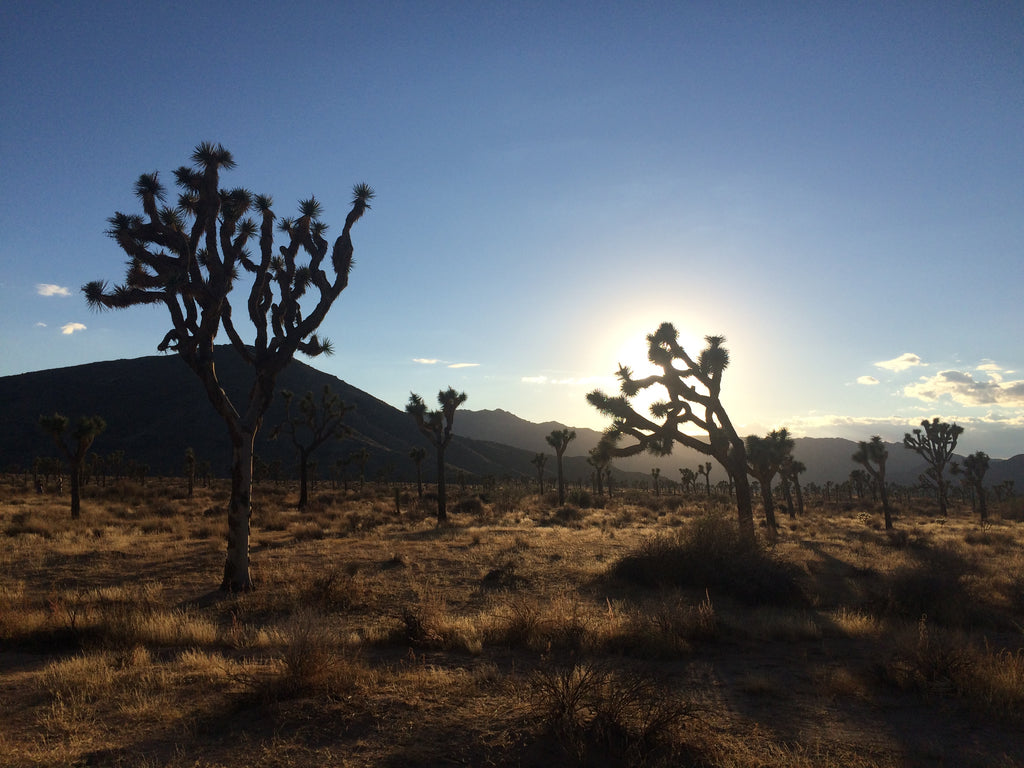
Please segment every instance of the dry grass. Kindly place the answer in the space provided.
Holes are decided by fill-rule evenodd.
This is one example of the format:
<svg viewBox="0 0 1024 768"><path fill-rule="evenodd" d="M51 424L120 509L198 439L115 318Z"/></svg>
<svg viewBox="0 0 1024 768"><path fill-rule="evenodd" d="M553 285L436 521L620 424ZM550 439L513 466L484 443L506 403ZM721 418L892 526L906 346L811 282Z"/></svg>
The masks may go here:
<svg viewBox="0 0 1024 768"><path fill-rule="evenodd" d="M0 753L6 766L170 766L630 765L719 767L1024 766L1024 530L1016 519L1001 519L998 507L984 530L962 511L945 520L903 509L894 535L883 531L872 508L812 506L806 518L782 520L779 541L770 549L740 545L727 506L713 500L639 494L599 501L579 491L565 507L515 487L476 489L453 501L453 523L438 530L425 503L406 491L317 492L303 515L285 489L262 488L254 515L253 568L258 590L237 596L213 592L223 560L224 488L200 489L190 501L176 482L151 479L145 488L125 484L87 491L82 520L70 521L63 500L27 493L15 483L0 487L0 711Z"/></svg>

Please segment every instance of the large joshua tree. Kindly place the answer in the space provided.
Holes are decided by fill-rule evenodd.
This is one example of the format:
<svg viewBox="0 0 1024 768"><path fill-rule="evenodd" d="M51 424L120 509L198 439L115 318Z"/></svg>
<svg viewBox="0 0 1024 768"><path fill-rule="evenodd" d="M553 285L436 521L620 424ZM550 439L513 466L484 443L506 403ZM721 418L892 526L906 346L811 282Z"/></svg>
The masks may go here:
<svg viewBox="0 0 1024 768"><path fill-rule="evenodd" d="M454 415L457 408L467 401L467 395L450 387L446 390L439 391L438 396L439 410L428 411L423 399L415 393L411 393L409 402L406 406L406 411L413 416L421 432L430 439L436 449L437 469L438 525L447 522L446 503L446 486L444 453L452 438L452 430Z"/></svg>
<svg viewBox="0 0 1024 768"><path fill-rule="evenodd" d="M872 437L870 442L862 441L858 442L858 449L852 456L853 461L863 466L874 480L881 496L886 530L892 530L893 526L892 515L886 483L886 465L888 457L888 451L879 435Z"/></svg>
<svg viewBox="0 0 1024 768"><path fill-rule="evenodd" d="M929 465L922 478L936 490L941 516L947 516L947 503L948 481L945 476L945 469L951 458L955 449L959 435L965 430L955 423L951 424L942 422L936 417L931 421L923 420L920 428L913 429L911 433L905 433L903 443L905 447L918 453Z"/></svg>
<svg viewBox="0 0 1024 768"><path fill-rule="evenodd" d="M128 256L125 283L111 288L103 281L90 282L81 289L93 309L120 309L140 305L163 305L169 313L171 327L157 347L175 352L199 378L212 405L226 424L232 445L231 493L228 509L228 540L222 590L250 590L249 543L254 440L273 397L277 377L298 351L311 357L332 352L330 343L315 333L335 301L348 284L353 252L351 229L368 209L375 192L367 185L357 184L342 232L331 247L326 238L321 205L313 196L299 203L299 217L281 219L276 225L285 243L274 249L275 216L270 196L256 195L244 188L220 189L219 172L235 167L233 156L222 145L204 142L194 149L191 167L182 166L173 173L180 192L175 207L162 205L166 192L156 172L139 176L134 189L143 207L142 215L117 213L109 219L108 233ZM214 341L222 328L235 352L253 371L247 397L235 403L222 387L214 363ZM233 307L230 295L244 274L251 280L246 296ZM247 316L255 332L250 341L244 340L237 324L240 316ZM248 249L251 243L258 249L256 257Z"/></svg>
<svg viewBox="0 0 1024 768"><path fill-rule="evenodd" d="M722 375L730 360L722 336L706 336L706 348L694 360L678 342L678 334L672 323L664 323L648 337L648 359L662 371L636 380L630 368L620 365L618 372L621 394L612 397L597 389L586 396L589 403L613 420L605 435L615 456L630 456L646 451L658 455L668 455L676 442L719 460L734 481L741 534L752 538L754 534L751 497L744 441L736 432L721 401ZM650 418L638 412L631 402L639 393L652 387L663 389L668 397L651 405ZM707 441L689 432L693 426L707 434ZM624 437L633 441L626 446L617 444Z"/></svg>
<svg viewBox="0 0 1024 768"><path fill-rule="evenodd" d="M553 430L544 440L554 449L556 456L556 466L558 490L558 503L560 506L565 504L565 486L563 466L563 456L570 442L576 438L576 432L567 428Z"/></svg>
<svg viewBox="0 0 1024 768"><path fill-rule="evenodd" d="M344 416L355 408L345 404L337 394L333 393L328 385L324 385L318 400L310 390L298 402L298 414L291 409L295 394L287 389L281 392L286 405L286 419L273 430L272 436L276 438L282 433L287 434L296 451L299 463L300 489L298 509L303 512L308 504L309 468L311 455L327 441L345 436L351 431L343 422Z"/></svg>
<svg viewBox="0 0 1024 768"><path fill-rule="evenodd" d="M56 445L68 462L70 471L71 499L71 518L78 519L81 511L80 492L83 469L88 451L95 439L106 427L106 422L99 416L81 416L70 431L71 443L64 441L70 420L62 414L55 413L49 416L40 416L39 423L42 429L52 437Z"/></svg>

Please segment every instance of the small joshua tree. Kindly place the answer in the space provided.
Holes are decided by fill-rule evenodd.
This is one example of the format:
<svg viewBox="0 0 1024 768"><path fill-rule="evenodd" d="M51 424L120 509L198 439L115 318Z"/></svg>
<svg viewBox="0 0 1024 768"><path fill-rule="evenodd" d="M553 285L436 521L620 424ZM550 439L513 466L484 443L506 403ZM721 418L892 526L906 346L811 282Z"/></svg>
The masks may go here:
<svg viewBox="0 0 1024 768"><path fill-rule="evenodd" d="M636 380L630 368L620 365L618 372L621 394L613 398L597 389L586 396L590 404L613 419L604 437L612 444L612 456L627 456L646 451L659 455L668 455L676 442L717 459L726 469L734 482L741 535L753 539L754 533L750 488L747 476L746 448L729 419L720 397L722 375L729 362L728 350L723 346L724 336L706 336L707 347L694 360L678 342L678 333L671 323L663 323L655 333L648 335L648 358L661 372ZM630 402L637 394L653 386L663 388L668 399L653 403L648 417L636 411ZM692 426L708 434L705 441L687 431ZM630 445L618 446L623 437L633 441Z"/></svg>
<svg viewBox="0 0 1024 768"><path fill-rule="evenodd" d="M458 407L467 401L467 395L450 387L446 390L439 391L438 396L439 410L428 411L423 399L417 394L411 393L409 402L406 406L406 411L413 416L421 432L430 439L436 449L437 469L438 525L447 522L445 469L444 456L445 450L451 441L454 414Z"/></svg>
<svg viewBox="0 0 1024 768"><path fill-rule="evenodd" d="M565 485L563 465L563 456L570 442L576 438L576 432L567 428L553 430L550 434L545 437L545 441L555 450L558 490L558 504L561 506L565 504Z"/></svg>
<svg viewBox="0 0 1024 768"><path fill-rule="evenodd" d="M174 351L199 378L212 405L225 423L232 445L231 494L228 506L228 541L221 589L236 591L251 589L249 548L254 441L273 398L277 377L298 351L311 357L332 352L330 343L315 333L348 282L353 256L351 229L368 209L375 192L366 184L357 184L342 232L331 247L326 238L321 205L313 196L299 203L299 217L278 220L276 229L284 235L285 245L274 248L275 215L270 196L254 195L245 188L220 189L219 173L236 166L232 155L222 145L203 142L192 152L193 167L179 167L173 175L181 192L174 207L161 206L166 191L155 172L140 175L134 189L143 207L142 215L117 212L110 218L107 232L127 255L126 282L111 289L104 281L89 282L82 289L90 308L119 309L143 305L164 305L172 326L156 348ZM214 364L214 341L223 328L234 352L253 370L248 396L239 404L224 391ZM244 274L252 280L245 299L231 304L231 294ZM254 338L246 342L237 323L247 317L254 329ZM256 244L256 257L249 250L250 244Z"/></svg>
<svg viewBox="0 0 1024 768"><path fill-rule="evenodd" d="M862 465L874 480L879 490L881 497L886 530L892 530L893 526L891 510L886 483L886 464L888 457L888 451L879 435L872 437L870 442L862 441L858 442L858 449L852 456L853 461Z"/></svg>
<svg viewBox="0 0 1024 768"><path fill-rule="evenodd" d="M187 447L185 451L184 460L184 467L187 483L187 496L189 499L193 498L197 461L195 452L192 447Z"/></svg>
<svg viewBox="0 0 1024 768"><path fill-rule="evenodd" d="M603 484L604 477L610 472L610 466L612 459L606 443L602 441L590 451L588 453L587 463L593 467L595 471L595 490L598 497L602 496L604 491ZM611 490L609 485L609 498L611 495Z"/></svg>
<svg viewBox="0 0 1024 768"><path fill-rule="evenodd" d="M105 421L100 416L82 416L70 432L71 443L64 441L70 420L57 412L50 416L40 416L39 423L43 430L51 435L56 445L68 462L70 470L71 492L71 517L75 519L79 518L81 509L80 492L83 468L87 453L94 440L106 427Z"/></svg>
<svg viewBox="0 0 1024 768"><path fill-rule="evenodd" d="M534 455L530 462L532 464L537 468L538 476L538 486L540 495L544 495L544 470L547 462L548 456L542 452Z"/></svg>
<svg viewBox="0 0 1024 768"><path fill-rule="evenodd" d="M712 463L709 461L697 466L696 474L705 477L706 495L711 496L710 479L710 472L712 468Z"/></svg>
<svg viewBox="0 0 1024 768"><path fill-rule="evenodd" d="M300 490L298 509L303 512L308 504L309 466L312 454L327 441L345 436L351 431L343 422L345 415L355 407L347 405L325 384L318 401L311 392L307 392L298 403L298 413L293 413L292 408L295 393L283 389L282 395L286 405L286 420L273 429L272 438L277 438L282 432L288 435L297 453L299 462Z"/></svg>
<svg viewBox="0 0 1024 768"><path fill-rule="evenodd" d="M922 478L926 484L936 490L941 516L947 516L947 503L948 481L945 477L945 469L951 458L955 449L959 435L965 430L955 423L949 424L941 421L936 417L932 421L922 420L921 426L904 435L903 443L906 448L919 454L927 462L928 467Z"/></svg>
<svg viewBox="0 0 1024 768"><path fill-rule="evenodd" d="M968 484L973 490L978 502L978 509L982 525L986 524L988 520L986 494L983 483L984 477L989 468L990 458L986 453L979 451L966 457L962 468L954 462L951 469L954 474L963 473Z"/></svg>
<svg viewBox="0 0 1024 768"><path fill-rule="evenodd" d="M760 487L767 527L770 535L775 536L777 528L771 484L786 458L792 451L794 443L786 428L771 431L766 437L751 435L746 438L746 449L750 474L758 480Z"/></svg>
<svg viewBox="0 0 1024 768"><path fill-rule="evenodd" d="M426 449L420 446L412 448L409 452L409 457L414 463L416 468L417 488L418 498L422 499L423 494L422 479L422 463L426 456Z"/></svg>

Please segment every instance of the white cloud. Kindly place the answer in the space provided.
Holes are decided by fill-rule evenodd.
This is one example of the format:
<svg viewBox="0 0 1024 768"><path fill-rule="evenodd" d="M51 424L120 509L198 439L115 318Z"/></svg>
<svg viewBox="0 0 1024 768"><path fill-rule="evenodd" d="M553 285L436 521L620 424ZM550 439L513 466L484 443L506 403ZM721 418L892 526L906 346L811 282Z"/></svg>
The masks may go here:
<svg viewBox="0 0 1024 768"><path fill-rule="evenodd" d="M35 323L35 327L43 328L48 327L46 323L40 321Z"/></svg>
<svg viewBox="0 0 1024 768"><path fill-rule="evenodd" d="M547 383L548 379L545 375L540 375L538 376L525 376L521 378L521 383L536 384L542 384Z"/></svg>
<svg viewBox="0 0 1024 768"><path fill-rule="evenodd" d="M413 362L420 364L429 365L433 365L438 363L439 361L438 359L418 358L413 358Z"/></svg>
<svg viewBox="0 0 1024 768"><path fill-rule="evenodd" d="M857 382L858 384L870 386L876 385L880 383L878 379L872 376L865 375L858 377Z"/></svg>
<svg viewBox="0 0 1024 768"><path fill-rule="evenodd" d="M455 363L453 364L449 364L447 367L451 369L457 369L475 367L479 367L480 364L476 363Z"/></svg>
<svg viewBox="0 0 1024 768"><path fill-rule="evenodd" d="M875 366L896 372L902 371L912 367L920 366L924 365L919 356L912 353L905 353L893 359L874 363Z"/></svg>
<svg viewBox="0 0 1024 768"><path fill-rule="evenodd" d="M545 375L536 376L522 376L520 382L530 384L545 384L561 386L596 387L610 388L613 392L617 394L617 381L614 377L604 376L592 376L557 378L551 378Z"/></svg>
<svg viewBox="0 0 1024 768"><path fill-rule="evenodd" d="M977 366L975 370L981 371L990 372L994 372L1003 371L1002 367L994 363L989 362Z"/></svg>
<svg viewBox="0 0 1024 768"><path fill-rule="evenodd" d="M86 330L86 326L84 324L76 322L70 322L62 326L61 329L62 334L66 335L70 335L76 332Z"/></svg>
<svg viewBox="0 0 1024 768"><path fill-rule="evenodd" d="M964 406L974 406L996 405L1012 408L1024 408L1024 380L1005 381L997 374L990 374L990 381L978 381L969 373L949 369L931 377L922 377L919 381L904 388L903 395L931 403L946 395L954 402Z"/></svg>
<svg viewBox="0 0 1024 768"><path fill-rule="evenodd" d="M61 296L66 297L71 295L71 294L68 288L54 284L37 284L36 287L38 295L45 296Z"/></svg>

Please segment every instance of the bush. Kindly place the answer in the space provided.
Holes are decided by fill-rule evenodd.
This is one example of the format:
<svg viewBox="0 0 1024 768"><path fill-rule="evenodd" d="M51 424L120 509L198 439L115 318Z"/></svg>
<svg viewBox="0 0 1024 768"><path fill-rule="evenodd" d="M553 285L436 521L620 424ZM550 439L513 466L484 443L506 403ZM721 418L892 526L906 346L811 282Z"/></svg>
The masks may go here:
<svg viewBox="0 0 1024 768"><path fill-rule="evenodd" d="M719 515L709 514L698 519L674 535L659 537L645 542L637 551L625 556L612 566L611 574L614 578L647 587L688 587L722 592L746 604L801 604L805 602L798 585L796 568L774 557L755 540L741 537L737 524Z"/></svg>

